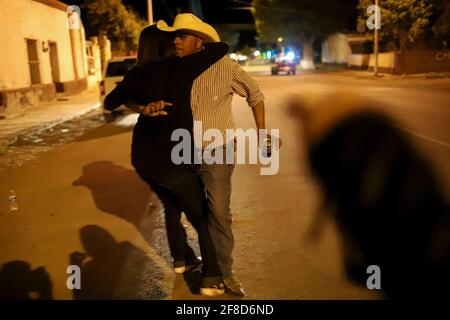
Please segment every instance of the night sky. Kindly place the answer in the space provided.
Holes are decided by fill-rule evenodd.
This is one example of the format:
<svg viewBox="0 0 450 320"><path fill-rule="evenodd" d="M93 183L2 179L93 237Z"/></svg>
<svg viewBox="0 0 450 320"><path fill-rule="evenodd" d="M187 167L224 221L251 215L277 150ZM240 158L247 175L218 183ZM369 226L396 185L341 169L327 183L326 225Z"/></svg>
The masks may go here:
<svg viewBox="0 0 450 320"><path fill-rule="evenodd" d="M243 9L249 6L239 2L246 2L251 3L251 0L198 0L201 4L201 8L203 15L203 20L213 25L218 24L254 24L253 16L249 9ZM181 12L192 12L192 8L189 0L153 0L153 15L154 21L162 19L171 25L174 17ZM147 0L122 0L122 3L133 8L143 19L147 19ZM252 31L240 31L240 38L238 48L242 48L246 45L252 46L256 46L256 30ZM67 4L73 4L81 6L84 0L61 0Z"/></svg>
<svg viewBox="0 0 450 320"><path fill-rule="evenodd" d="M222 24L250 24L254 25L254 21L252 13L248 9L249 5L244 4L241 2L247 2L251 5L251 0L200 0L203 17L200 18L213 25ZM153 0L153 8L154 20L162 19L171 24L176 14L180 12L191 12L190 0ZM238 48L246 46L256 46L256 30L251 31L239 30L240 34L240 38ZM123 0L124 5L130 5L144 17L146 17L147 11L146 1L132 0ZM201 15L194 11L196 14Z"/></svg>
<svg viewBox="0 0 450 320"><path fill-rule="evenodd" d="M249 7L248 6L239 2L246 2L251 3L251 0L198 0L200 1L204 16L203 19L207 22L212 24L221 23L253 23L253 16L249 10L239 10L239 8ZM153 8L154 20L164 19L169 23L171 23L175 15L180 12L190 12L189 0L153 0ZM138 12L143 19L147 19L147 0L121 0L127 6L131 6L134 10ZM81 6L84 1L82 0L63 0L61 1L67 4L73 4Z"/></svg>
<svg viewBox="0 0 450 320"><path fill-rule="evenodd" d="M245 2L251 3L251 0L199 0L203 13L203 19L210 24L225 23L253 23L253 17L250 10L242 10L240 9L250 6L240 3ZM166 22L172 22L173 17L180 12L189 12L191 9L189 0L153 0L154 19L156 20L160 19L169 20ZM147 13L147 0L121 0L126 5L130 5L145 18Z"/></svg>
<svg viewBox="0 0 450 320"><path fill-rule="evenodd" d="M153 14L155 22L161 18L171 25L175 15L181 12L192 12L192 3L201 2L201 9L203 17L198 14L204 20L212 25L229 24L246 24L254 25L254 20L251 12L247 7L251 4L252 0L153 0ZM356 24L357 12L356 7L359 0L346 0L342 2L343 4L343 10L350 10L351 15L347 24L347 30L356 30ZM256 46L256 30L251 31L247 30L240 30L240 38L237 50L247 46ZM147 19L147 0L121 0L127 6L131 6L143 19ZM81 5L84 0L62 1L68 4L74 4ZM302 0L293 0L297 2Z"/></svg>

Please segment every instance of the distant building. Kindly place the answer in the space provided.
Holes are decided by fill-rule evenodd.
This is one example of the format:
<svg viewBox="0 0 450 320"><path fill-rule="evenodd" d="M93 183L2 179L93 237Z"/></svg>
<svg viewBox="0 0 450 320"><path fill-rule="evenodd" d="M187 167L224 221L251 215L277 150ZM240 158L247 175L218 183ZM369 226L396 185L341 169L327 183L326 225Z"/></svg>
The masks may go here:
<svg viewBox="0 0 450 320"><path fill-rule="evenodd" d="M350 69L361 70L372 70L374 65L373 44L373 40L359 33L337 33L329 36L322 44L322 62L324 63L344 65ZM387 52L384 48L384 44L380 42L379 67L380 72L394 73L396 64L395 56L394 52Z"/></svg>
<svg viewBox="0 0 450 320"><path fill-rule="evenodd" d="M322 42L322 50L321 54L323 63L341 64L347 64L351 58L351 54L363 54L365 53L370 54L372 49L367 46L370 40L367 38L359 34L354 34L350 33L346 34L340 33L336 33L329 36L326 40Z"/></svg>
<svg viewBox="0 0 450 320"><path fill-rule="evenodd" d="M62 2L54 0L0 0L0 41L2 48L0 63L0 116L8 116L21 113L26 109L56 98L56 93L75 94L87 89L89 77L98 78L98 63L92 60L95 56L88 58L87 51L98 56L100 51L93 48L96 44L91 42L86 46L84 29L76 8L72 8L68 5ZM93 79L90 85L97 85Z"/></svg>
<svg viewBox="0 0 450 320"><path fill-rule="evenodd" d="M447 49L437 50L432 50L396 51L388 48L387 44L380 41L378 59L378 72L389 73L398 75L407 74L428 73L437 72L450 72L450 54ZM350 69L374 71L375 57L373 53L373 41L363 35L356 33L352 33L344 34L339 32L328 37L322 44L322 63L339 64L345 65Z"/></svg>

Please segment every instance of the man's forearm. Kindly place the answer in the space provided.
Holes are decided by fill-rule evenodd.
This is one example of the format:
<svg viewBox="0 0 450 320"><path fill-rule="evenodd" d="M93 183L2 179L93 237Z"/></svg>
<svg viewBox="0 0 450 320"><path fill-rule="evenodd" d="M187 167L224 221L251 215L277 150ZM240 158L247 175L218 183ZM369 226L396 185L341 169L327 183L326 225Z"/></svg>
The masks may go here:
<svg viewBox="0 0 450 320"><path fill-rule="evenodd" d="M264 101L261 101L252 108L253 114L257 128L258 129L265 129L265 112Z"/></svg>

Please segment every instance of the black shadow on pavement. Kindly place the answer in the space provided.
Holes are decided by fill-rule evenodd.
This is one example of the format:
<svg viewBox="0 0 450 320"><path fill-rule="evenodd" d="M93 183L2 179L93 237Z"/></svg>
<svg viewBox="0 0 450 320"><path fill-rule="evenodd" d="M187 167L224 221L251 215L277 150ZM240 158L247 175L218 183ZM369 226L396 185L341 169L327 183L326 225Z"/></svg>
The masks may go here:
<svg viewBox="0 0 450 320"><path fill-rule="evenodd" d="M31 268L30 263L20 260L16 260L5 263L0 270L0 300L49 300L53 299L52 290L52 283L49 275L44 267L39 267L33 270Z"/></svg>
<svg viewBox="0 0 450 320"><path fill-rule="evenodd" d="M79 266L81 271L81 289L73 289L73 299L80 300L103 299L162 299L166 297L166 294L157 283L161 282L163 276L161 268L146 255L144 251L136 247L128 241L118 242L107 230L95 225L87 225L80 229L80 238L83 246L86 253L74 252L70 255L70 264Z"/></svg>
<svg viewBox="0 0 450 320"><path fill-rule="evenodd" d="M152 192L148 185L140 179L134 170L124 168L109 161L96 161L84 166L82 176L72 183L75 186L84 186L90 189L97 208L104 212L115 216L125 220L133 224L150 246L152 246L158 254L171 264L171 259L165 229L165 223L161 204L156 194Z"/></svg>
<svg viewBox="0 0 450 320"><path fill-rule="evenodd" d="M137 226L138 226L145 214L151 194L151 190L138 176L134 170L127 169L115 164L110 161L96 161L84 166L82 170L82 176L72 183L75 186L84 186L90 189L97 208L107 213L121 218Z"/></svg>

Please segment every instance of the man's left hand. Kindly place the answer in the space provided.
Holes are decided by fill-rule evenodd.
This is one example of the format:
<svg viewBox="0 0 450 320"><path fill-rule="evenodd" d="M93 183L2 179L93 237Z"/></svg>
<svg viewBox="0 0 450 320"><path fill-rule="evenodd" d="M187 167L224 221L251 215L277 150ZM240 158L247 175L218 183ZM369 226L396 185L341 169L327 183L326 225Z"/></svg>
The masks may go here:
<svg viewBox="0 0 450 320"><path fill-rule="evenodd" d="M275 147L280 148L282 144L282 140L278 137L273 137L272 135L268 134L267 134L265 139L262 141L260 141L260 145L261 144L265 142L272 146L277 146ZM259 140L259 137L258 138Z"/></svg>

